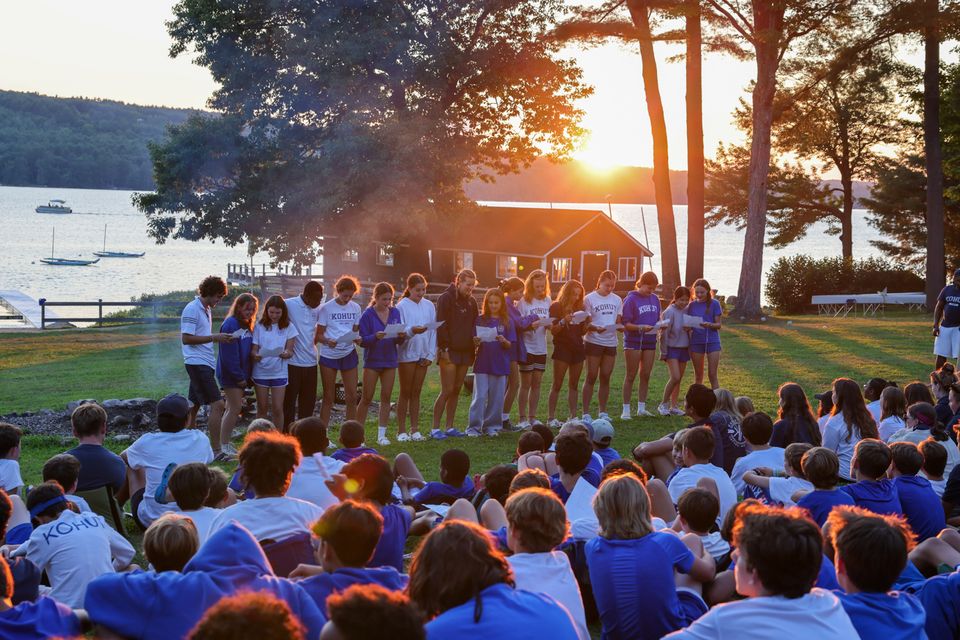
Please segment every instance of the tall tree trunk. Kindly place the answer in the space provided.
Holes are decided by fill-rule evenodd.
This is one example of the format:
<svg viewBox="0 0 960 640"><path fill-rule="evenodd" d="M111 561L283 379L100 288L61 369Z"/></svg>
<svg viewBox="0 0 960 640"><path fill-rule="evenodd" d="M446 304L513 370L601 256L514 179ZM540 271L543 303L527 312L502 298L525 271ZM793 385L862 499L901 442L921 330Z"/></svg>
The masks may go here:
<svg viewBox="0 0 960 640"><path fill-rule="evenodd" d="M940 43L939 9L938 0L926 0L925 5L927 13L924 31L925 49L924 78L924 147L927 178L926 195L927 248L926 269L926 297L928 309L933 309L938 295L945 283L945 251L942 153L940 135L939 47Z"/></svg>
<svg viewBox="0 0 960 640"><path fill-rule="evenodd" d="M685 21L686 39L686 96L688 179L687 188L687 243L685 273L687 284L691 284L697 279L703 277L705 241L704 198L705 165L704 152L702 94L702 65L701 52L702 44L700 0L687 0Z"/></svg>
<svg viewBox="0 0 960 640"><path fill-rule="evenodd" d="M658 75L649 19L649 8L644 0L628 0L627 4L634 24L639 32L639 44L645 95L653 142L653 177L658 219L662 271L661 278L665 290L670 291L680 284L680 275L675 222L669 173L668 144L664 112L658 82Z"/></svg>
<svg viewBox="0 0 960 640"><path fill-rule="evenodd" d="M844 260L853 260L852 238L853 228L852 222L853 210L853 182L849 172L841 171L841 183L843 194L842 213L840 221L841 225L841 234L842 256Z"/></svg>

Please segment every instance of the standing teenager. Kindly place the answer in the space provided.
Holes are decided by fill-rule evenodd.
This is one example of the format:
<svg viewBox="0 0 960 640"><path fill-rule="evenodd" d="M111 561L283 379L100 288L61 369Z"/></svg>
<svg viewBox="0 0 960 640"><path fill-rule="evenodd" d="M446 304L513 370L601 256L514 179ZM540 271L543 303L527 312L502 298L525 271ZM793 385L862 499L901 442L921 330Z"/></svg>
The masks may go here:
<svg viewBox="0 0 960 640"><path fill-rule="evenodd" d="M585 341L587 373L582 392L583 420L588 423L591 421L590 410L595 385L599 377L598 402L599 417L610 420L607 410L611 374L615 365L618 343L618 333L617 326L621 321L623 301L614 291L618 279L614 272L607 270L600 273L596 289L584 298L584 308L590 315Z"/></svg>
<svg viewBox="0 0 960 640"><path fill-rule="evenodd" d="M290 423L297 419L302 419L313 415L316 403L318 368L318 351L316 345L318 337L319 308L323 300L324 289L321 283L311 280L305 284L302 294L285 300L290 321L297 331L293 354L288 363L288 384L285 392L283 409L284 421L282 426L284 433L288 430Z"/></svg>
<svg viewBox="0 0 960 640"><path fill-rule="evenodd" d="M380 396L378 420L378 444L385 447L391 443L386 435L390 411L390 402L398 364L397 344L404 337L388 337L386 333L388 325L401 325L401 314L393 305L395 290L389 283L381 282L375 286L370 304L361 316L359 322L360 342L364 349L363 394L357 412L357 420L361 425L365 424L368 410L372 402L379 382L380 388Z"/></svg>
<svg viewBox="0 0 960 640"><path fill-rule="evenodd" d="M586 356L583 337L589 325L589 316L584 309L584 287L578 280L570 280L561 287L557 300L550 306L550 317L558 319L552 326L554 350L552 356L554 372L552 385L548 400L548 423L551 428L558 428L562 425L556 417L556 409L559 396L565 378L569 372L567 400L570 419L578 415L578 399L579 382Z"/></svg>
<svg viewBox="0 0 960 640"><path fill-rule="evenodd" d="M319 367L323 390L323 397L320 416L323 423L329 425L331 410L335 400L335 388L338 371L343 382L347 421L355 419L357 414L357 388L359 360L355 346L359 339L344 342L339 339L357 332L362 309L353 299L359 288L359 283L353 276L340 276L335 285L336 296L321 306L318 321L318 340L321 345L319 363Z"/></svg>
<svg viewBox="0 0 960 640"><path fill-rule="evenodd" d="M540 397L542 378L546 368L547 345L546 340L547 327L541 323L550 319L551 299L549 281L545 271L538 269L530 273L526 279L522 298L516 304L521 317L536 316L540 321L537 326L528 331L523 332L522 338L526 352L526 359L518 365L520 381L518 397L520 428L527 429L536 418Z"/></svg>
<svg viewBox="0 0 960 640"><path fill-rule="evenodd" d="M644 272L636 284L635 289L628 294L623 304L622 319L624 334L624 350L626 365L622 394L623 402L621 420L629 420L631 416L630 409L633 385L639 373L637 417L653 417L646 407L650 376L655 362L657 343L656 324L660 321L661 307L660 299L654 292L659 283L656 275L652 272Z"/></svg>
<svg viewBox="0 0 960 640"><path fill-rule="evenodd" d="M246 389L252 384L252 356L253 332L258 306L258 299L250 293L242 293L235 298L227 316L220 328L221 333L235 335L236 339L220 345L217 361L216 375L226 397L226 409L222 417L219 439L219 449L225 457L235 457L237 453L231 442L232 432L242 412Z"/></svg>
<svg viewBox="0 0 960 640"><path fill-rule="evenodd" d="M661 360L665 361L669 374L669 378L665 386L661 402L658 408L658 413L663 416L670 415L685 415L684 410L678 407L678 397L681 384L690 356L690 332L684 327L683 318L691 297L690 288L680 286L675 289L672 302L663 312L661 319L669 324L660 330L661 350Z"/></svg>
<svg viewBox="0 0 960 640"><path fill-rule="evenodd" d="M534 330L534 323L540 318L535 314L522 315L518 307L518 302L524 298L525 282L518 277L511 277L501 282L500 289L504 296L506 309L517 338L513 340L510 354L511 364L503 405L502 422L502 429L513 430L513 426L510 422L510 414L514 402L517 398L520 382L519 365L527 360L526 344L520 337Z"/></svg>
<svg viewBox="0 0 960 640"><path fill-rule="evenodd" d="M281 296L275 295L269 298L265 304L261 319L254 328L252 356L254 362L252 376L257 398L257 418L266 418L271 410L274 425L286 425L284 415L285 391L288 381L288 360L293 356L298 334L297 329L290 321L286 304ZM261 355L265 351L270 355Z"/></svg>
<svg viewBox="0 0 960 640"><path fill-rule="evenodd" d="M475 348L473 340L475 322L480 313L472 292L477 284L476 273L469 269L463 269L457 275L454 283L438 298L436 310L437 321L445 322L437 330L438 362L440 373L441 390L434 404L432 437L437 438L462 434L453 428L460 391L469 368L474 362ZM445 411L447 432L441 431L440 424Z"/></svg>
<svg viewBox="0 0 960 640"><path fill-rule="evenodd" d="M421 441L425 439L419 431L420 405L423 383L430 366L436 357L437 346L435 329L427 329L427 325L436 321L436 310L434 304L425 297L427 282L424 276L418 273L412 273L407 278L405 291L397 306L403 324L407 326L407 339L399 345L398 350L400 392L397 405L398 441L404 442L408 440ZM410 435L406 431L406 420L408 413L410 418Z"/></svg>
<svg viewBox="0 0 960 640"><path fill-rule="evenodd" d="M933 327L933 336L935 337L934 352L936 356L936 369L940 369L946 361L957 359L960 365L960 269L955 269L953 276L953 280L941 290L934 312Z"/></svg>
<svg viewBox="0 0 960 640"><path fill-rule="evenodd" d="M686 314L700 319L702 326L693 328L690 340L690 351L695 371L695 381L699 384L703 384L704 372L704 361L706 361L711 388L716 389L720 387L718 373L721 351L721 345L719 333L721 328L722 308L719 302L713 298L713 293L709 283L704 279L697 279L692 287L695 298L687 307Z"/></svg>
<svg viewBox="0 0 960 640"><path fill-rule="evenodd" d="M477 353L474 370L473 396L469 412L469 424L466 434L474 438L481 435L496 436L502 428L502 418L500 412L503 406L507 382L513 358L513 344L516 340L516 333L508 313L505 297L500 289L489 289L484 296L482 314L476 319L476 326L496 330L495 340L485 341L479 336L474 337Z"/></svg>

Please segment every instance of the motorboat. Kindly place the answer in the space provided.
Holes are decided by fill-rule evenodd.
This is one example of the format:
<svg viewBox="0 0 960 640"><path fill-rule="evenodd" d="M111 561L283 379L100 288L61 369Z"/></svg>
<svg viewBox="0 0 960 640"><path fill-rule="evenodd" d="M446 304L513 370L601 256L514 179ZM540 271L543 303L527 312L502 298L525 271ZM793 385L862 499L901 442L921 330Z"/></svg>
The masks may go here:
<svg viewBox="0 0 960 640"><path fill-rule="evenodd" d="M61 199L53 199L48 201L47 205L40 205L35 208L35 212L39 213L58 214L68 214L73 212L71 208L66 205L66 201Z"/></svg>

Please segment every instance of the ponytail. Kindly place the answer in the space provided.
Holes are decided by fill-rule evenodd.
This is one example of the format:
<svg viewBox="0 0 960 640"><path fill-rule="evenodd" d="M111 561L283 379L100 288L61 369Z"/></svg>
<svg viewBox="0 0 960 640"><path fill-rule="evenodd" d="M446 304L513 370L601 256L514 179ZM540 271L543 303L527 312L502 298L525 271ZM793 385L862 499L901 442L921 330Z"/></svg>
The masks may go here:
<svg viewBox="0 0 960 640"><path fill-rule="evenodd" d="M380 282L375 286L369 305L371 308L376 304L376 300L381 296L388 293L391 295L391 302L396 290L390 283L384 282Z"/></svg>
<svg viewBox="0 0 960 640"><path fill-rule="evenodd" d="M406 280L406 286L402 296L404 298L409 298L411 289L421 284L425 286L428 284L426 279L421 273L410 273Z"/></svg>

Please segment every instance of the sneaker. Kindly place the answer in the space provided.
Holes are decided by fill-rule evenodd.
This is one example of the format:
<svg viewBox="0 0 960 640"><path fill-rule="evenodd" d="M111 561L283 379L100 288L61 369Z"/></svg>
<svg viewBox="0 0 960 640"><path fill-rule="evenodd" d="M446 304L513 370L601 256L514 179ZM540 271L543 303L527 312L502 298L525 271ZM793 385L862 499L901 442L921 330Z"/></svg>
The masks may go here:
<svg viewBox="0 0 960 640"><path fill-rule="evenodd" d="M499 431L495 429L489 429L485 431L484 435L488 437L496 437L499 435Z"/></svg>
<svg viewBox="0 0 960 640"><path fill-rule="evenodd" d="M444 432L448 437L464 437L465 433L453 427L452 427Z"/></svg>
<svg viewBox="0 0 960 640"><path fill-rule="evenodd" d="M213 462L225 463L229 463L235 461L235 457L221 450L222 451L217 452L214 458Z"/></svg>
<svg viewBox="0 0 960 640"><path fill-rule="evenodd" d="M403 433L398 434L397 439L398 442L407 442L411 439L409 435L405 432Z"/></svg>
<svg viewBox="0 0 960 640"><path fill-rule="evenodd" d="M581 422L585 425L591 425L593 420L590 414L585 413L581 417Z"/></svg>
<svg viewBox="0 0 960 640"><path fill-rule="evenodd" d="M410 434L410 440L418 442L427 440L423 436L419 431L417 431Z"/></svg>
<svg viewBox="0 0 960 640"><path fill-rule="evenodd" d="M682 416L686 415L684 411L676 407L672 407L670 410L670 414L676 416Z"/></svg>
<svg viewBox="0 0 960 640"><path fill-rule="evenodd" d="M448 437L444 432L439 429L435 429L431 431L431 438L439 440L445 439Z"/></svg>
<svg viewBox="0 0 960 640"><path fill-rule="evenodd" d="M641 411L638 411L637 416L638 417L654 417L654 414L645 409Z"/></svg>
<svg viewBox="0 0 960 640"><path fill-rule="evenodd" d="M502 425L501 426L502 430L507 431L512 431L516 430L510 419L507 419L502 421Z"/></svg>
<svg viewBox="0 0 960 640"><path fill-rule="evenodd" d="M610 417L608 413L606 412L600 412L598 416L599 419L606 419L604 420L610 421Z"/></svg>
<svg viewBox="0 0 960 640"><path fill-rule="evenodd" d="M467 437L476 438L480 437L481 433L475 431L468 430L465 434Z"/></svg>
<svg viewBox="0 0 960 640"><path fill-rule="evenodd" d="M658 413L662 416L667 416L671 415L671 410L669 406L665 403L658 404Z"/></svg>
<svg viewBox="0 0 960 640"><path fill-rule="evenodd" d="M532 424L528 421L524 420L516 425L516 430L519 431L525 431L530 429Z"/></svg>
<svg viewBox="0 0 960 640"><path fill-rule="evenodd" d="M231 442L227 443L223 443L221 447L221 451L232 457L237 457L237 451Z"/></svg>
<svg viewBox="0 0 960 640"><path fill-rule="evenodd" d="M548 426L552 429L560 429L562 426L562 424L558 419L554 418L548 422Z"/></svg>
<svg viewBox="0 0 960 640"><path fill-rule="evenodd" d="M630 420L632 416L629 408L623 410L620 417L621 420Z"/></svg>
<svg viewBox="0 0 960 640"><path fill-rule="evenodd" d="M387 446L391 445L391 441L385 436L381 437L378 437L377 442L378 446Z"/></svg>

